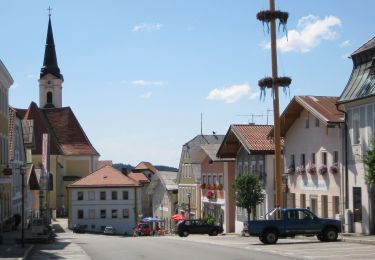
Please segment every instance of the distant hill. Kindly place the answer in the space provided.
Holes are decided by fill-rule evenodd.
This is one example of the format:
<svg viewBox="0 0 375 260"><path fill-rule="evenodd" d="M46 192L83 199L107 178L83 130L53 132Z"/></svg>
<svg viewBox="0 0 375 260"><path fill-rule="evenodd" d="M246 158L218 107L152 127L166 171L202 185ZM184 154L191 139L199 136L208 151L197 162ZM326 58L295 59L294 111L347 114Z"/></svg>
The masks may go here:
<svg viewBox="0 0 375 260"><path fill-rule="evenodd" d="M129 172L135 168L135 167L129 164L118 163L114 163L112 166L117 169L120 170L124 169L122 168L127 168ZM162 171L178 171L178 169L173 167L161 165L156 165L154 166L157 170Z"/></svg>

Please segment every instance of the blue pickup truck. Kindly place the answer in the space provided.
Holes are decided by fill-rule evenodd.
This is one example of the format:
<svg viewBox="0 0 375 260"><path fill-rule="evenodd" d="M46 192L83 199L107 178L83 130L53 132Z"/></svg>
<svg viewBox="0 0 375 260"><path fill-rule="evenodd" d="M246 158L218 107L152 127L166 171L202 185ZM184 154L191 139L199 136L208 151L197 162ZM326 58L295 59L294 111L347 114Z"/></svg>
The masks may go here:
<svg viewBox="0 0 375 260"><path fill-rule="evenodd" d="M319 240L328 242L337 240L338 233L341 233L341 221L333 219L326 219L315 216L312 212L307 209L301 208L285 208L283 209L275 209L266 214L266 220L254 220L247 222L247 231L250 236L258 236L261 242L265 244L275 244L279 238L293 237L297 235L313 236L316 235Z"/></svg>

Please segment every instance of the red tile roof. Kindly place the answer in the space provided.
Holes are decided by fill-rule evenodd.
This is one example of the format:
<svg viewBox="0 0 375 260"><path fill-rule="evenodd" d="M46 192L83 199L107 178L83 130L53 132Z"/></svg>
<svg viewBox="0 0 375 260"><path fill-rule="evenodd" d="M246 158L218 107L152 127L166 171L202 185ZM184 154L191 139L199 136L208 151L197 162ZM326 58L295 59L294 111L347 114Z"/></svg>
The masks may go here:
<svg viewBox="0 0 375 260"><path fill-rule="evenodd" d="M139 187L140 185L138 182L129 177L125 175L120 171L116 169L111 166L105 166L97 170L87 176L80 179L76 181L68 186L69 188L86 187Z"/></svg>
<svg viewBox="0 0 375 260"><path fill-rule="evenodd" d="M250 153L274 153L274 145L270 139L266 137L270 131L274 127L271 125L253 125L249 124L243 125L236 124L238 125L231 125L218 151L217 156L220 158L235 158L238 150L242 146Z"/></svg>
<svg viewBox="0 0 375 260"><path fill-rule="evenodd" d="M154 173L154 175L157 171L157 169L149 162L145 162L143 161L141 162L133 169L138 170L148 170Z"/></svg>
<svg viewBox="0 0 375 260"><path fill-rule="evenodd" d="M99 169L105 166L112 166L112 160L99 160L97 165L97 169Z"/></svg>
<svg viewBox="0 0 375 260"><path fill-rule="evenodd" d="M305 109L306 110L321 121L323 123L327 125L335 125L344 122L344 115L342 112L338 111L335 105L337 101L338 97L318 96L295 96L282 113L280 117L280 133L282 137L283 137L295 121L299 117L301 112ZM273 128L269 134L270 137L273 136Z"/></svg>
<svg viewBox="0 0 375 260"><path fill-rule="evenodd" d="M33 154L42 154L42 134L49 132L51 133L50 142L50 150L51 154L76 155L99 155L99 154L92 145L86 135L70 107L56 108L40 109L33 101L27 110L21 109L17 109L17 112L25 119L34 120L34 128L35 142L36 146L34 150L32 150Z"/></svg>
<svg viewBox="0 0 375 260"><path fill-rule="evenodd" d="M151 181L141 172L130 172L128 175L128 177L132 179L141 183L148 183Z"/></svg>

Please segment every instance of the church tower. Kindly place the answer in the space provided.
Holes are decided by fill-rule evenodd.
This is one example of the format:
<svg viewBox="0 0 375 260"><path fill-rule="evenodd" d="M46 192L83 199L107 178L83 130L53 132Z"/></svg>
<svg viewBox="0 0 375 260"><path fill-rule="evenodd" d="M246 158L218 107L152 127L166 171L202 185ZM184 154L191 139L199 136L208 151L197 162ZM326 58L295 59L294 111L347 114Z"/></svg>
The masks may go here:
<svg viewBox="0 0 375 260"><path fill-rule="evenodd" d="M62 75L58 66L53 35L51 21L51 16L49 13L49 18L47 35L44 58L43 67L41 68L39 80L39 108L58 108L62 107L62 84L64 80Z"/></svg>

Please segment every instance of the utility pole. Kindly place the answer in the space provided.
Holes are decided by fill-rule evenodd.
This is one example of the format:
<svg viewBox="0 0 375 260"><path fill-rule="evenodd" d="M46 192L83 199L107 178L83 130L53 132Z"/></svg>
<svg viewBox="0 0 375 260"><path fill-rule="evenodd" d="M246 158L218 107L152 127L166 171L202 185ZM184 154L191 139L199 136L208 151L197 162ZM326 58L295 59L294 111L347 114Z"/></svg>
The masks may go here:
<svg viewBox="0 0 375 260"><path fill-rule="evenodd" d="M271 49L272 71L272 78L265 78L261 79L258 83L264 92L266 88L271 88L273 92L273 101L274 123L274 132L275 154L275 173L276 207L281 207L283 204L282 181L282 175L281 168L282 164L281 159L280 124L279 113L279 86L285 87L290 85L291 79L287 77L278 78L277 58L276 35L276 19L279 19L280 23L284 25L286 24L288 17L288 12L275 11L275 0L269 0L270 10L262 11L258 12L257 19L261 21L270 25L271 41Z"/></svg>

